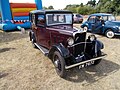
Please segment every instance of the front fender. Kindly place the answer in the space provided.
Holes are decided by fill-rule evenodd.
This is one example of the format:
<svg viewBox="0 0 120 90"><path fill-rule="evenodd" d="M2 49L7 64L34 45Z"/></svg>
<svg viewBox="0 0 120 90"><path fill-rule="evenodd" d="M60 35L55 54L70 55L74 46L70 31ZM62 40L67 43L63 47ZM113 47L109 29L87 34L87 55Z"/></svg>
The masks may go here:
<svg viewBox="0 0 120 90"><path fill-rule="evenodd" d="M85 26L89 27L88 26L88 24L89 23L85 22L81 25L81 29L82 28Z"/></svg>
<svg viewBox="0 0 120 90"><path fill-rule="evenodd" d="M69 50L67 49L60 43L61 44L53 45L49 52L48 56L51 60L53 56L55 51L58 51L61 55L62 56L64 57L62 58L66 58L70 56Z"/></svg>

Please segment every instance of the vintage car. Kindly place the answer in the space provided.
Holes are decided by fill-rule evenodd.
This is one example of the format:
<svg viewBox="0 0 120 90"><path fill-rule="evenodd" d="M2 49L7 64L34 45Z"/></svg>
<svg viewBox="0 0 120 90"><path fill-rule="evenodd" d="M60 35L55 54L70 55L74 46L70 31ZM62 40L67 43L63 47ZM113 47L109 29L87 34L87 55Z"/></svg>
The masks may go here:
<svg viewBox="0 0 120 90"><path fill-rule="evenodd" d="M82 23L83 21L83 16L79 14L74 13L73 15L73 19L74 23Z"/></svg>
<svg viewBox="0 0 120 90"><path fill-rule="evenodd" d="M82 24L81 27L85 30L87 30L93 33L103 34L104 35L109 38L112 38L116 35L120 35L120 21L116 21L115 17L111 14L99 13L95 13L97 14L92 14L88 17L87 21Z"/></svg>
<svg viewBox="0 0 120 90"><path fill-rule="evenodd" d="M56 69L57 74L61 77L64 78L66 75L66 71L71 68L76 67L83 68L81 67L86 67L92 65L96 65L100 63L101 59L105 57L105 54L100 50L104 48L104 47L103 43L98 40L97 39L94 35L90 35L86 40L86 32L73 27L73 14L71 11L61 10L36 10L30 12L30 20L32 24L31 29L29 34L31 42L32 42L33 46L34 47L40 49L41 51L42 52L51 59Z"/></svg>

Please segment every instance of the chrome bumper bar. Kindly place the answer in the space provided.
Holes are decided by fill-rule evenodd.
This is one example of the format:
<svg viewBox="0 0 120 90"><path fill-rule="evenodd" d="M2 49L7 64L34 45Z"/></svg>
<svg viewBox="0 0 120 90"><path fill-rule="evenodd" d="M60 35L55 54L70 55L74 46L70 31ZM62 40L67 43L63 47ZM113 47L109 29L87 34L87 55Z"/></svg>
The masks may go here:
<svg viewBox="0 0 120 90"><path fill-rule="evenodd" d="M104 54L104 55L99 57L88 60L78 63L68 66L65 66L65 69L69 69L83 64L93 61L95 61L99 59L105 58L106 56L106 54Z"/></svg>
<svg viewBox="0 0 120 90"><path fill-rule="evenodd" d="M116 35L120 35L120 33L113 33Z"/></svg>

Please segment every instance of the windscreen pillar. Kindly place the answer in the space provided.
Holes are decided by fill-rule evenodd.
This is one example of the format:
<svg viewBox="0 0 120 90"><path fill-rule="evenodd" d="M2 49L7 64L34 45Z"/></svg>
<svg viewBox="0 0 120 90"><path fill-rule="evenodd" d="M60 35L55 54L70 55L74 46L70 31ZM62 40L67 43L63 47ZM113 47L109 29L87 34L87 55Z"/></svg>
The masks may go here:
<svg viewBox="0 0 120 90"><path fill-rule="evenodd" d="M0 6L1 10L2 20L5 21L10 22L11 19L12 21L12 17L10 7L9 0L0 0Z"/></svg>
<svg viewBox="0 0 120 90"><path fill-rule="evenodd" d="M42 8L42 0L35 0L36 6L37 6L37 10L41 10Z"/></svg>

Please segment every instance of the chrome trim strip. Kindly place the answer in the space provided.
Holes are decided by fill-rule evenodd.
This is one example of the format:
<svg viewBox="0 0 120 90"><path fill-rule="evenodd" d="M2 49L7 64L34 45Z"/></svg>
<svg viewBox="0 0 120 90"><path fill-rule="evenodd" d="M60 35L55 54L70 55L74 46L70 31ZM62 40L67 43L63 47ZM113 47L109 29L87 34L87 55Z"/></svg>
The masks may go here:
<svg viewBox="0 0 120 90"><path fill-rule="evenodd" d="M88 60L78 63L68 66L65 66L65 69L69 69L80 65L83 64L84 64L91 61L95 61L99 59L105 58L106 57L106 53L104 56L99 57Z"/></svg>
<svg viewBox="0 0 120 90"><path fill-rule="evenodd" d="M44 52L37 43L34 43L38 48L44 55L46 55L50 52Z"/></svg>

